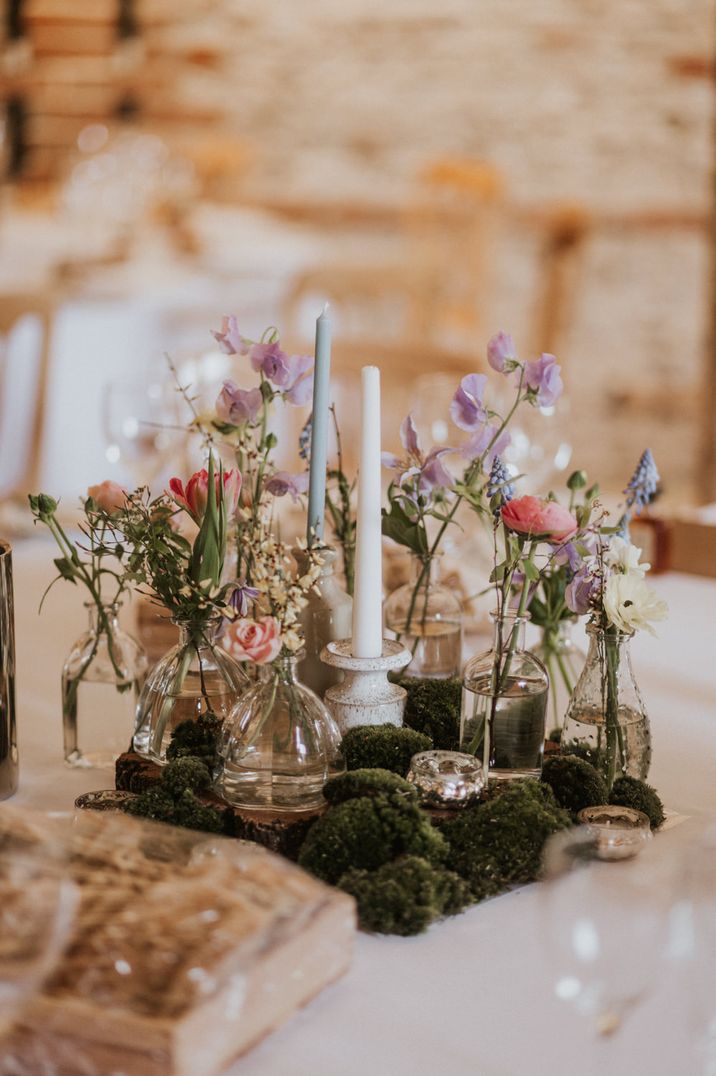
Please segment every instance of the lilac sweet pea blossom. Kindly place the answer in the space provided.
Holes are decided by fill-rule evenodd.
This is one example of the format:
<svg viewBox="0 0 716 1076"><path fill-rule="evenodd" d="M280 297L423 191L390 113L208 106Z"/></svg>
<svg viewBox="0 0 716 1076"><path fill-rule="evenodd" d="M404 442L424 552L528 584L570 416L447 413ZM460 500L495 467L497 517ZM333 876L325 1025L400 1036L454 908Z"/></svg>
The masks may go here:
<svg viewBox="0 0 716 1076"><path fill-rule="evenodd" d="M583 566L583 561L573 541L568 541L561 546L555 551L553 559L555 564L562 566L567 565L572 573L578 573Z"/></svg>
<svg viewBox="0 0 716 1076"><path fill-rule="evenodd" d="M565 593L565 600L568 607L572 612L578 615L583 615L590 611L593 599L597 596L599 588L599 582L587 566L583 565L575 575L567 587Z"/></svg>
<svg viewBox="0 0 716 1076"><path fill-rule="evenodd" d="M499 373L504 373L510 371L505 369L507 363L513 363L517 360L516 351L513 340L510 334L500 331L489 340L487 347L487 356L488 362L492 369Z"/></svg>
<svg viewBox="0 0 716 1076"><path fill-rule="evenodd" d="M212 331L212 334L225 353L230 355L237 354L247 355L251 343L239 333L236 316L224 316L222 319L221 332Z"/></svg>
<svg viewBox="0 0 716 1076"><path fill-rule="evenodd" d="M411 484L418 494L429 495L435 488L451 488L454 478L442 461L443 456L454 451L449 447L434 447L425 455L422 449L412 415L408 415L401 424L400 433L401 443L406 452L406 458L401 458L386 452L382 453L382 462L384 466L400 473L399 484L404 490L406 497L410 497L409 488Z"/></svg>
<svg viewBox="0 0 716 1076"><path fill-rule="evenodd" d="M277 471L266 483L265 487L268 492L276 497L280 497L290 494L294 502L298 502L299 498L308 491L309 479L309 472L303 472L295 475L284 471Z"/></svg>
<svg viewBox="0 0 716 1076"><path fill-rule="evenodd" d="M229 602L236 612L241 617L246 617L249 611L250 606L259 596L259 590L240 582L234 589Z"/></svg>
<svg viewBox="0 0 716 1076"><path fill-rule="evenodd" d="M238 426L247 421L255 423L262 404L262 394L260 388L255 388L248 390L241 390L232 380L225 380L215 406L216 414L220 421L234 426Z"/></svg>
<svg viewBox="0 0 716 1076"><path fill-rule="evenodd" d="M248 353L253 370L260 372L270 381L278 387L284 387L289 377L288 357L282 349L278 340L270 343L255 343L250 346Z"/></svg>
<svg viewBox="0 0 716 1076"><path fill-rule="evenodd" d="M496 426L486 423L465 442L460 447L460 455L471 462L477 459L485 453L489 445L489 450L486 460L490 465L496 456L502 453L511 441L510 434L504 429L492 445L491 442L497 431Z"/></svg>
<svg viewBox="0 0 716 1076"><path fill-rule="evenodd" d="M296 406L305 406L311 401L313 390L313 357L296 355L288 358L287 363L287 380L283 387L285 399L290 403Z"/></svg>
<svg viewBox="0 0 716 1076"><path fill-rule="evenodd" d="M537 360L529 361L525 364L524 384L533 392L535 401L539 407L548 407L556 403L563 391L563 384L560 374L560 367L557 363L555 356L544 352Z"/></svg>
<svg viewBox="0 0 716 1076"><path fill-rule="evenodd" d="M450 415L453 422L458 428L468 432L473 432L486 421L487 415L483 402L483 398L487 377L482 374L469 374L462 379L450 405Z"/></svg>

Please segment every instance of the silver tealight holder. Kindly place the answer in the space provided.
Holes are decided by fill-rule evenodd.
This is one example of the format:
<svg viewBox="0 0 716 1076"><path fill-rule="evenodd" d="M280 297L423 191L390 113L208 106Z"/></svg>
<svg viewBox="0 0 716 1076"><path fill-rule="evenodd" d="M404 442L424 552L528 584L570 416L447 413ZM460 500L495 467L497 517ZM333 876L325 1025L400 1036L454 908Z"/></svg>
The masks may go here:
<svg viewBox="0 0 716 1076"><path fill-rule="evenodd" d="M583 808L578 814L577 819L589 832L596 841L596 857L607 862L628 859L637 855L652 838L650 821L647 815L635 809L613 805Z"/></svg>
<svg viewBox="0 0 716 1076"><path fill-rule="evenodd" d="M441 809L462 808L476 803L486 784L483 765L472 755L446 750L429 750L415 754L412 758L407 778L417 789L423 806Z"/></svg>

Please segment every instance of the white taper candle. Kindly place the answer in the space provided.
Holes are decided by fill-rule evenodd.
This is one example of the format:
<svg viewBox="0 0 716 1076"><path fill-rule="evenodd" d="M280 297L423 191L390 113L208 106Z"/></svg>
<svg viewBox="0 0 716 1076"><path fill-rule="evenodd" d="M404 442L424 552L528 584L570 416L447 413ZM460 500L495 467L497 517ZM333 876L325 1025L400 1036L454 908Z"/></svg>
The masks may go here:
<svg viewBox="0 0 716 1076"><path fill-rule="evenodd" d="M359 469L354 600L352 630L352 652L354 657L373 658L382 655L382 550L381 527L381 447L380 370L373 365L362 368L361 391L361 440Z"/></svg>

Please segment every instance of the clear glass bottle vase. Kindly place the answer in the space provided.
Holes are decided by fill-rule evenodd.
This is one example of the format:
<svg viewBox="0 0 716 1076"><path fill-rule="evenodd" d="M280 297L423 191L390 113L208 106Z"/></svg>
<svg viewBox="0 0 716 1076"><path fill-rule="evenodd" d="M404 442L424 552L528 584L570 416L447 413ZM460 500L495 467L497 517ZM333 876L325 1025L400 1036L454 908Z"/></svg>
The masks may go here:
<svg viewBox="0 0 716 1076"><path fill-rule="evenodd" d="M146 675L147 659L139 643L120 628L118 619L120 602L99 606L91 601L85 605L89 619L88 629L74 644L63 667L61 680L64 753L65 760L70 766L87 768L112 765L118 755L131 747L136 705Z"/></svg>
<svg viewBox="0 0 716 1076"><path fill-rule="evenodd" d="M241 694L249 688L249 678L238 662L221 647L218 639L223 620L219 617L203 623L178 623L180 634L179 643L170 649L150 671L137 705L133 746L137 754L163 764L173 730L184 720L195 720L210 713L223 722Z"/></svg>
<svg viewBox="0 0 716 1076"><path fill-rule="evenodd" d="M543 663L524 647L524 633L528 615L518 617L514 611L508 610L501 617L496 613L491 614L495 626L493 647L469 660L464 668L460 732L460 750L482 758L485 773L491 778L505 780L540 776L544 749L546 712L549 679Z"/></svg>
<svg viewBox="0 0 716 1076"><path fill-rule="evenodd" d="M587 627L589 648L585 665L574 690L563 724L560 749L562 753L576 754L590 762L601 772L610 788L616 778L624 775L646 779L651 761L651 736L649 718L633 673L630 652L631 635L612 628L605 630L595 623L590 623Z"/></svg>
<svg viewBox="0 0 716 1076"><path fill-rule="evenodd" d="M237 703L224 727L219 750L220 760L216 789L227 801L239 807L280 811L311 810L324 804L322 789L327 780L346 769L341 753L341 736L334 719L319 697L297 679L295 656L279 656L274 662L260 667L260 679Z"/></svg>
<svg viewBox="0 0 716 1076"><path fill-rule="evenodd" d="M573 635L574 619L565 619L554 626L542 627L540 640L532 651L544 665L549 675L550 683L547 712L547 730L549 739L559 739L568 705L580 674L586 662L586 652L574 642Z"/></svg>
<svg viewBox="0 0 716 1076"><path fill-rule="evenodd" d="M412 555L410 581L391 593L385 602L384 611L385 625L412 654L412 660L401 675L423 679L448 679L459 675L462 662L462 610L460 602L454 593L439 582L439 557L420 557Z"/></svg>

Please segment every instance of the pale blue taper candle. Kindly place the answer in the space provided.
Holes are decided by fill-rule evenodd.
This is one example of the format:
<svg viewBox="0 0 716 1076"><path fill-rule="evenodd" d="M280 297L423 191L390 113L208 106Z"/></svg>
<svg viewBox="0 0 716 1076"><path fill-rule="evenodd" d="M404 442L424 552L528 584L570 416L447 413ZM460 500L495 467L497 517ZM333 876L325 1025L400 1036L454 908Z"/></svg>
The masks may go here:
<svg viewBox="0 0 716 1076"><path fill-rule="evenodd" d="M310 464L310 478L308 504L307 535L308 546L322 542L324 529L329 403L331 345L331 326L326 303L316 322L315 356Z"/></svg>

